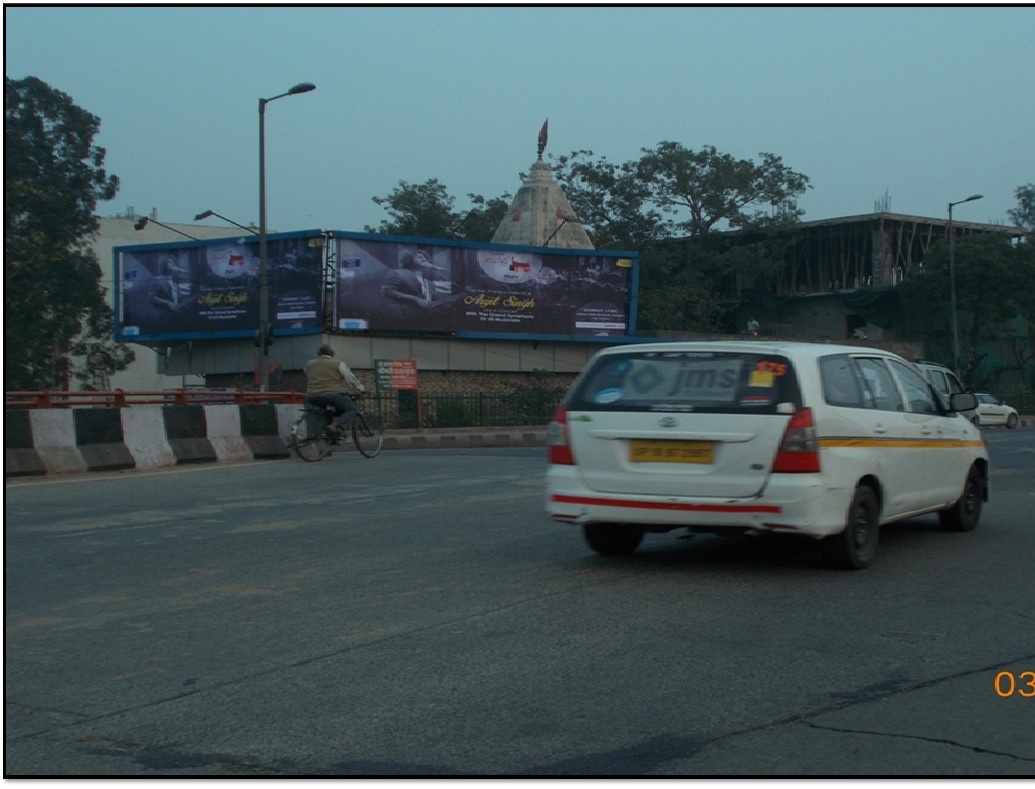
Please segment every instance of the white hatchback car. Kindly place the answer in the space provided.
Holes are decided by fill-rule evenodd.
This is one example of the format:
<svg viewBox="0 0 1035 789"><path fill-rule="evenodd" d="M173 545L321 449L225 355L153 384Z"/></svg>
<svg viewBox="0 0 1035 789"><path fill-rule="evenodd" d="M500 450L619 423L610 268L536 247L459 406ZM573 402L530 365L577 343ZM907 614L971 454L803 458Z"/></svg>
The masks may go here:
<svg viewBox="0 0 1035 789"><path fill-rule="evenodd" d="M983 426L1004 425L1009 429L1015 429L1019 422L1019 416L1017 410L991 394L978 392L976 396L978 401L976 413L972 421L977 425Z"/></svg>
<svg viewBox="0 0 1035 789"><path fill-rule="evenodd" d="M574 381L547 432L549 463L544 504L550 518L581 525L590 548L605 555L628 554L637 548L646 532L664 532L685 527L693 531L732 533L780 532L818 537L825 560L836 567L862 568L874 558L880 525L936 511L945 527L963 532L975 528L987 497L988 453L979 430L957 412L975 407L974 394L957 392L948 398L949 411L913 365L888 351L813 343L708 341L615 346L598 352Z"/></svg>

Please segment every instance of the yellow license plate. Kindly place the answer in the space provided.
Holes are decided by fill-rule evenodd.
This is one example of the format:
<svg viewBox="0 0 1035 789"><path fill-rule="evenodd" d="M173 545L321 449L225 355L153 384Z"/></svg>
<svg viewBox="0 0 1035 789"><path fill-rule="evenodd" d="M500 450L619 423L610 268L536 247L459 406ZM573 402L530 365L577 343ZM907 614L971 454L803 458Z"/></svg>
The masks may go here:
<svg viewBox="0 0 1035 789"><path fill-rule="evenodd" d="M714 463L714 442L701 441L655 440L633 439L630 444L630 462L663 462L709 464Z"/></svg>

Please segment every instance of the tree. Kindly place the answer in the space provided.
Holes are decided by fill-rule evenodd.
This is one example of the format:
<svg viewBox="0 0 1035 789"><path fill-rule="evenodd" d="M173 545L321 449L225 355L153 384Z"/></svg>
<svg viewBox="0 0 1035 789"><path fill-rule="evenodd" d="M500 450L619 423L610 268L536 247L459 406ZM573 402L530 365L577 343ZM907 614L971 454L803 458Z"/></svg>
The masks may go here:
<svg viewBox="0 0 1035 789"><path fill-rule="evenodd" d="M665 212L676 215L684 209L689 216L674 223L675 228L691 236L703 236L721 222L726 222L731 230L795 221L804 213L796 207L796 198L809 188L809 178L785 166L780 157L770 153L760 153L763 162L757 164L750 160L739 160L709 145L696 152L675 142L661 142L653 149L643 149L643 155L636 165L636 176L650 185L652 201Z"/></svg>
<svg viewBox="0 0 1035 789"><path fill-rule="evenodd" d="M467 195L472 208L465 212L454 211L455 199L437 179L430 179L422 184L413 184L403 181L386 197L373 197L372 201L386 209L390 216L390 220L382 220L376 229L366 225L365 232L397 235L478 241L489 241L509 207L511 196L507 193L495 198L487 199L480 195L472 194Z"/></svg>
<svg viewBox="0 0 1035 789"><path fill-rule="evenodd" d="M112 314L100 282L101 270L88 242L99 226L93 213L97 201L115 197L119 179L104 172L105 149L92 144L101 120L75 104L70 97L32 76L15 82L5 77L5 195L4 218L5 389L24 390L66 386L72 364L69 357L106 349L118 369L124 369L133 356L124 346L114 347L111 338Z"/></svg>
<svg viewBox="0 0 1035 789"><path fill-rule="evenodd" d="M509 209L512 197L508 192L498 197L487 199L480 195L468 193L467 197L472 207L467 213L459 217L453 225L447 237L477 242L489 242L492 238Z"/></svg>
<svg viewBox="0 0 1035 789"><path fill-rule="evenodd" d="M386 197L373 197L373 201L388 212L391 220L382 220L377 228L365 227L366 231L375 233L444 238L456 219L453 209L455 200L437 179L430 179L422 184L413 184L403 181Z"/></svg>
<svg viewBox="0 0 1035 789"><path fill-rule="evenodd" d="M1023 228L1030 234L1035 233L1035 184L1029 184L1017 187L1015 194L1018 204L1018 208L1007 211L1012 222L1016 225Z"/></svg>
<svg viewBox="0 0 1035 789"><path fill-rule="evenodd" d="M995 349L1009 348L1016 358L1013 367L1020 369L1030 364L1031 358L1022 358L1031 337L1035 336L1035 250L1031 244L1011 244L1005 236L998 234L981 234L957 240L954 261L960 353L963 379L976 386L983 386L985 378L997 375L1009 366L1003 361L993 365L989 364L991 354L1003 355ZM898 288L908 335L923 336L928 342L941 349L944 362L951 358L952 339L951 335L949 253L947 242L941 242L930 249L925 258L923 271Z"/></svg>
<svg viewBox="0 0 1035 789"><path fill-rule="evenodd" d="M590 234L598 248L611 249L638 249L671 233L671 224L665 220L658 209L650 205L651 191L649 185L637 176L635 163L613 164L604 157L594 159L593 151L581 150L557 157L553 170L580 221Z"/></svg>

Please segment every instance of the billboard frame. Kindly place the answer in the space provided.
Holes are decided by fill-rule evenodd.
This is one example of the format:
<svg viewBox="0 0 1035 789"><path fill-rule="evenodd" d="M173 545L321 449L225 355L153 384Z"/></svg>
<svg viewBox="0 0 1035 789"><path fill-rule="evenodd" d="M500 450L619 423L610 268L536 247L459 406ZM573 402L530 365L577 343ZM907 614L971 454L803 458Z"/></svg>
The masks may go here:
<svg viewBox="0 0 1035 789"><path fill-rule="evenodd" d="M186 341L255 338L259 329L257 318L254 327L211 331L184 331L150 332L142 334L125 334L126 281L124 277L124 256L129 254L189 251L231 244L241 246L255 245L255 255L258 255L259 236L251 233L238 233L217 238L122 245L112 247L113 297L113 331L116 342L131 343L154 347L177 345ZM269 233L267 241L274 244L299 239L320 239L320 244L316 248L319 259L314 277L318 283L316 325L303 328L273 327L273 337L302 336L320 334L325 332L327 244L328 233L321 229ZM270 300L278 294L270 291Z"/></svg>
<svg viewBox="0 0 1035 789"><path fill-rule="evenodd" d="M441 331L410 329L338 328L338 319L340 270L336 266L334 280L332 333L345 336L415 336L429 338L449 338L483 340L532 341L617 344L638 341L635 335L638 312L639 252L627 250L578 249L507 244L427 237L335 230L329 230L327 235L332 247L331 256L337 256L338 246L334 242L340 239L375 242L507 252L520 252L543 256L566 257L595 257L619 259L629 259L631 270L627 286L625 310L626 324L624 333L620 335L603 335L526 332L500 332L467 330Z"/></svg>

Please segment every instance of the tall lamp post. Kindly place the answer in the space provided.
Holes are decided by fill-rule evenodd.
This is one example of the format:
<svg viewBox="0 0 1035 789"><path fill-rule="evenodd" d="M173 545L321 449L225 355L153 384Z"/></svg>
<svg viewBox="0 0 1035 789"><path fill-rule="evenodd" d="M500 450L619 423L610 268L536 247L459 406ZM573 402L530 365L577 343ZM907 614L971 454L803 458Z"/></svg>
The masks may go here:
<svg viewBox="0 0 1035 789"><path fill-rule="evenodd" d="M260 255L259 278L259 332L258 341L261 348L259 377L261 391L268 391L269 380L268 361L267 355L271 337L271 327L269 317L269 297L267 251L266 198L265 185L265 160L264 121L266 104L282 97L309 92L315 89L315 85L311 83L299 83L284 93L268 98L260 98L258 106L259 118L259 181L260 215L259 241Z"/></svg>
<svg viewBox="0 0 1035 789"><path fill-rule="evenodd" d="M962 200L948 203L949 262L951 311L951 324L953 347L953 371L960 375L959 356L959 338L957 312L955 269L955 249L953 219L953 207L960 204L982 199L983 195L979 194L974 194Z"/></svg>

